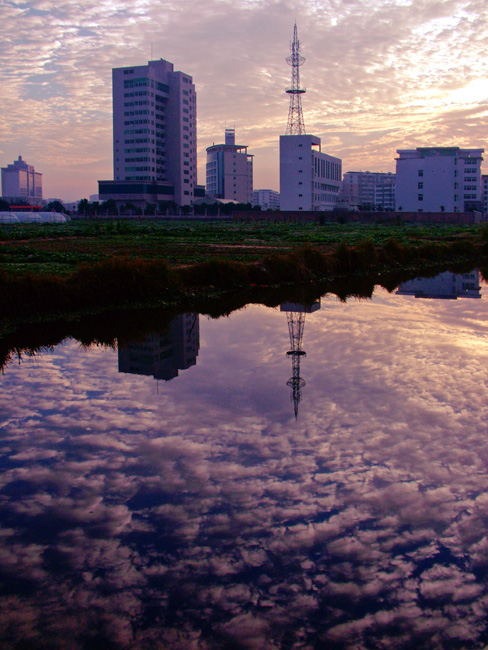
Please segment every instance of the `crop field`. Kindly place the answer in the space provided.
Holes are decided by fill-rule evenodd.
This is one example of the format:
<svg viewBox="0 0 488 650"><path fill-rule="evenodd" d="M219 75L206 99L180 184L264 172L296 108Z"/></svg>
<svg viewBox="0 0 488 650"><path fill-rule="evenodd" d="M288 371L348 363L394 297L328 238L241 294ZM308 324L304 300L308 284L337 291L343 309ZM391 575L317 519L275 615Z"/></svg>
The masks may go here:
<svg viewBox="0 0 488 650"><path fill-rule="evenodd" d="M67 275L81 266L94 264L115 258L153 260L163 260L171 266L181 266L218 259L240 262L252 262L274 253L287 253L309 244L328 253L342 242L351 247L368 240L375 246L381 246L391 238L404 246L419 246L423 244L450 244L457 241L479 241L480 226L428 225L405 224L391 225L295 223L240 222L211 220L182 220L75 220L65 224L0 225L0 269L10 274L25 273Z"/></svg>

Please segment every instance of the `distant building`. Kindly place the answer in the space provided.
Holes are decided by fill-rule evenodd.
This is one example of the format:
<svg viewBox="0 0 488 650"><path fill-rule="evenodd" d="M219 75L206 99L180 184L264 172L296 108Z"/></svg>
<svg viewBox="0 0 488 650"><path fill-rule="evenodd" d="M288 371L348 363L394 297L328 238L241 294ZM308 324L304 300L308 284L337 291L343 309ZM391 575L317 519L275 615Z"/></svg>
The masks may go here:
<svg viewBox="0 0 488 650"><path fill-rule="evenodd" d="M247 145L235 145L235 129L225 129L225 144L213 145L207 148L206 179L206 188L207 194L219 199L235 200L239 203L252 203L253 189L253 156L247 152Z"/></svg>
<svg viewBox="0 0 488 650"><path fill-rule="evenodd" d="M374 172L345 172L339 193L339 204L349 209L357 209L366 208L374 210L378 209L385 210L395 210L395 174L390 172L386 173Z"/></svg>
<svg viewBox="0 0 488 650"><path fill-rule="evenodd" d="M432 278L424 278L420 277L410 281L400 284L396 293L402 295L412 295L418 298L447 299L456 299L460 297L474 298L477 299L481 298L481 290L479 272L480 271L476 270L471 272L462 274L454 274L450 272L444 272Z"/></svg>
<svg viewBox="0 0 488 650"><path fill-rule="evenodd" d="M280 195L278 191L267 189L262 189L258 190L254 190L253 195L252 206L260 206L262 210L279 210L280 206Z"/></svg>
<svg viewBox="0 0 488 650"><path fill-rule="evenodd" d="M2 184L2 197L9 200L22 199L30 203L38 205L42 204L42 173L36 172L33 166L26 163L19 154L18 159L12 164L8 164L6 168L1 168Z"/></svg>
<svg viewBox="0 0 488 650"><path fill-rule="evenodd" d="M175 72L173 64L162 59L144 65L113 69L113 137L114 181L99 181L99 200L114 199L120 204L130 202L142 208L148 203L173 202L180 206L193 204L197 179L196 134L196 95L192 77L182 72Z"/></svg>
<svg viewBox="0 0 488 650"><path fill-rule="evenodd" d="M484 213L488 213L488 175L482 175L483 200L483 209Z"/></svg>
<svg viewBox="0 0 488 650"><path fill-rule="evenodd" d="M312 135L285 135L280 137L280 211L312 211L333 210L336 206L342 175L342 163L340 159L321 152L321 141L319 137Z"/></svg>
<svg viewBox="0 0 488 650"><path fill-rule="evenodd" d="M430 148L418 148L414 150L398 150L396 170L396 209L409 212L463 212L483 209L481 170L482 155L485 149L461 149L457 147L434 147Z"/></svg>

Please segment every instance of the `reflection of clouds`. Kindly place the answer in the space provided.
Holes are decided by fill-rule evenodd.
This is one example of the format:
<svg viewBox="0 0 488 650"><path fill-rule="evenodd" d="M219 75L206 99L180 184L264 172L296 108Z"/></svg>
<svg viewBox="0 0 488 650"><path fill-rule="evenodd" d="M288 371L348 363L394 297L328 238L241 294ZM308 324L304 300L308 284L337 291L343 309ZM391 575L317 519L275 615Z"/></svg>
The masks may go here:
<svg viewBox="0 0 488 650"><path fill-rule="evenodd" d="M307 319L307 388L298 423L293 418L284 381L289 373L282 313L254 306L235 314L228 320L202 322L200 364L156 393L151 379L118 374L116 356L112 350L80 350L72 342L21 366L9 366L2 380L0 507L0 587L4 636L38 642L47 632L56 647L83 648L85 631L94 630L104 642L124 647L211 648L240 643L242 647L315 647L335 643L336 647L441 648L457 643L469 647L483 637L488 606L486 583L488 555L486 405L486 353L465 344L487 328L485 300L478 301L478 312L457 308L451 313L381 292L376 301L340 303L327 298L323 309ZM22 581L22 603L7 590L13 577ZM73 645L63 639L69 629Z"/></svg>

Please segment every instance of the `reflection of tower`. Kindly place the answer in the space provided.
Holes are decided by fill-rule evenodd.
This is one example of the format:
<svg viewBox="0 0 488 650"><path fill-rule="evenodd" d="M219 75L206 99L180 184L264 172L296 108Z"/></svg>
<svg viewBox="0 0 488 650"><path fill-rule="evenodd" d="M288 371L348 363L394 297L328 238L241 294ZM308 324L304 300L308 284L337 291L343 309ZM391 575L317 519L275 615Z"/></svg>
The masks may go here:
<svg viewBox="0 0 488 650"><path fill-rule="evenodd" d="M196 364L199 347L199 319L198 314L188 313L179 316L172 320L167 330L163 332L150 335L139 341L119 346L119 372L152 376L156 379L170 380L178 375L178 371L186 369Z"/></svg>
<svg viewBox="0 0 488 650"><path fill-rule="evenodd" d="M306 384L300 374L300 359L307 354L302 348L305 319L306 313L312 313L320 309L320 301L317 301L311 305L306 305L294 303L285 303L281 305L280 310L287 313L287 317L291 349L287 353L292 359L292 375L286 384L292 389L290 398L294 403L294 410L295 418L298 418L298 406L302 396L301 391Z"/></svg>
<svg viewBox="0 0 488 650"><path fill-rule="evenodd" d="M294 28L293 39L291 43L291 55L285 59L292 68L292 79L291 88L286 89L286 93L290 94L290 102L286 135L305 135L305 129L301 101L301 95L305 93L305 89L300 88L299 67L305 62L306 58L300 55L300 44L297 34L297 26L295 22Z"/></svg>

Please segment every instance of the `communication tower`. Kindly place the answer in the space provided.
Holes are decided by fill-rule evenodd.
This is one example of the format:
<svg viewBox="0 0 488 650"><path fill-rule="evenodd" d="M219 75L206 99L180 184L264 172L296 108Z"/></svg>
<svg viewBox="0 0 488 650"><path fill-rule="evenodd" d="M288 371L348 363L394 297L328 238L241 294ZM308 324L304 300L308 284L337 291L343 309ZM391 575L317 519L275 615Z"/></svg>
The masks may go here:
<svg viewBox="0 0 488 650"><path fill-rule="evenodd" d="M305 62L306 58L300 55L300 44L297 34L297 26L295 21L293 36L293 40L290 44L291 50L291 55L286 58L287 63L292 67L292 74L291 87L286 89L286 93L290 95L290 102L287 126L286 129L286 135L306 135L301 102L301 95L305 93L305 89L300 88L299 67Z"/></svg>

